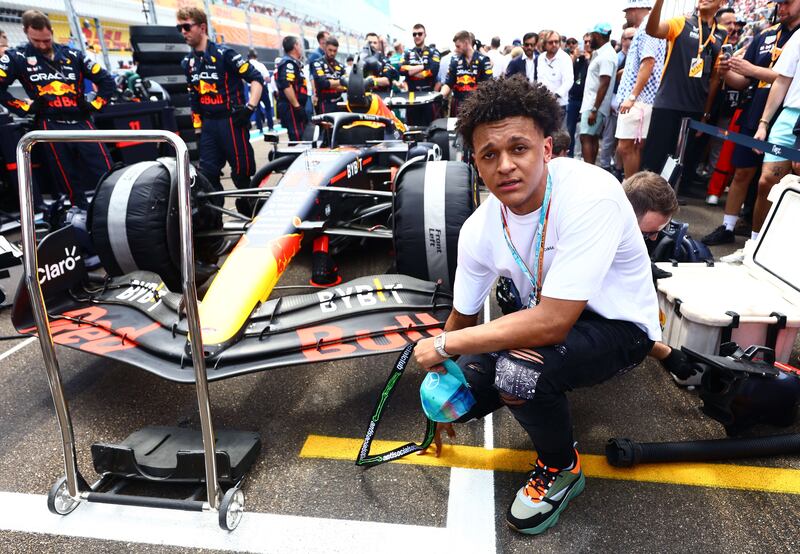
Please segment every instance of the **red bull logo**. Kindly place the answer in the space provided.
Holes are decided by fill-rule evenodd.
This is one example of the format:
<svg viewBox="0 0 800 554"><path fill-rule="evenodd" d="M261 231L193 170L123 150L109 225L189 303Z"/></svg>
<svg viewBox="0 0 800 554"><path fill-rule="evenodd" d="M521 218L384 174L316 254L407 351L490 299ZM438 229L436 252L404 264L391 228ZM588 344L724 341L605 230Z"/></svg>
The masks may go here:
<svg viewBox="0 0 800 554"><path fill-rule="evenodd" d="M475 85L476 81L475 77L471 75L461 75L456 80L456 85L469 86Z"/></svg>
<svg viewBox="0 0 800 554"><path fill-rule="evenodd" d="M9 101L7 105L12 108L14 108L28 112L30 106L28 103L22 100L18 99L14 99Z"/></svg>
<svg viewBox="0 0 800 554"><path fill-rule="evenodd" d="M38 85L37 87L39 96L45 95L62 96L69 94L77 94L76 84L69 84L59 81L53 81L44 86Z"/></svg>
<svg viewBox="0 0 800 554"><path fill-rule="evenodd" d="M201 79L195 89L202 95L211 94L218 94L217 83L212 84L207 82Z"/></svg>

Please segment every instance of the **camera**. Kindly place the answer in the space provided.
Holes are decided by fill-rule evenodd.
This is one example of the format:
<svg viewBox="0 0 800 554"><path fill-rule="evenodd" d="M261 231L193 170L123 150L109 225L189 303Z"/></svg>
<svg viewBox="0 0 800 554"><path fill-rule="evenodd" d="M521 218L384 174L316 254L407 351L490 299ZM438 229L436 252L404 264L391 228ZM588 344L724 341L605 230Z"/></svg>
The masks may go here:
<svg viewBox="0 0 800 554"><path fill-rule="evenodd" d="M721 46L721 50L722 54L725 59L729 59L732 57L733 53L733 45L729 44L724 44Z"/></svg>

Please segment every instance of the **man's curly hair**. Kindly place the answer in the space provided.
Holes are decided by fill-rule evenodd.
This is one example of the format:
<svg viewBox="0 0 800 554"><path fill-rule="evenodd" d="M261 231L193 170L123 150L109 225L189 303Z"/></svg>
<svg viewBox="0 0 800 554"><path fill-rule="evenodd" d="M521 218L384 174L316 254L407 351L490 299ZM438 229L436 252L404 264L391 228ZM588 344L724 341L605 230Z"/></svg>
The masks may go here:
<svg viewBox="0 0 800 554"><path fill-rule="evenodd" d="M511 77L485 81L460 105L458 119L456 128L469 148L474 150L473 135L478 125L499 121L510 117L521 116L531 118L546 138L551 135L561 126L561 114L560 107L554 95L541 83L531 83L520 74Z"/></svg>

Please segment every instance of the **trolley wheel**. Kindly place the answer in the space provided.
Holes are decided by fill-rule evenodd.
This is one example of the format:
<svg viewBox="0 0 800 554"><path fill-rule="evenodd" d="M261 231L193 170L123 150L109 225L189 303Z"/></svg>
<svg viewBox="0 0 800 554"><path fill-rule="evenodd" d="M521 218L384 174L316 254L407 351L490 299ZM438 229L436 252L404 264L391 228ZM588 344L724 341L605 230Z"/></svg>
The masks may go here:
<svg viewBox="0 0 800 554"><path fill-rule="evenodd" d="M219 525L223 530L232 531L240 524L244 510L245 496L241 489L235 487L228 490L225 494L219 508Z"/></svg>
<svg viewBox="0 0 800 554"><path fill-rule="evenodd" d="M76 509L80 503L80 501L73 499L69 494L67 487L67 481L66 476L62 476L52 487L48 493L47 502L47 506L50 512L57 515L67 515Z"/></svg>

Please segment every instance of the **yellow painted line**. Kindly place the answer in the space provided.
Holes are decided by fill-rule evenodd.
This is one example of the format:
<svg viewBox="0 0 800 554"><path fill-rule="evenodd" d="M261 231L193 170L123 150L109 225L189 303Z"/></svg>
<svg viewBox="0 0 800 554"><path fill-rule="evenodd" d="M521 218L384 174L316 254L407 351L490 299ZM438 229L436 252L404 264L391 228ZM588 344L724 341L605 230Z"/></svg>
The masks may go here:
<svg viewBox="0 0 800 554"><path fill-rule="evenodd" d="M800 494L800 470L725 464L698 463L643 464L627 469L613 467L607 463L605 456L588 454L581 454L584 474L589 477L620 480L772 492L772 493ZM440 458L436 458L432 454L407 456L391 463L441 467L453 467L514 472L525 472L530 470L536 453L532 451L499 448L491 450L473 446L444 444ZM355 439L309 435L300 452L300 457L355 461L362 443L361 439ZM384 452L405 444L401 442L375 440L372 445L372 452Z"/></svg>

